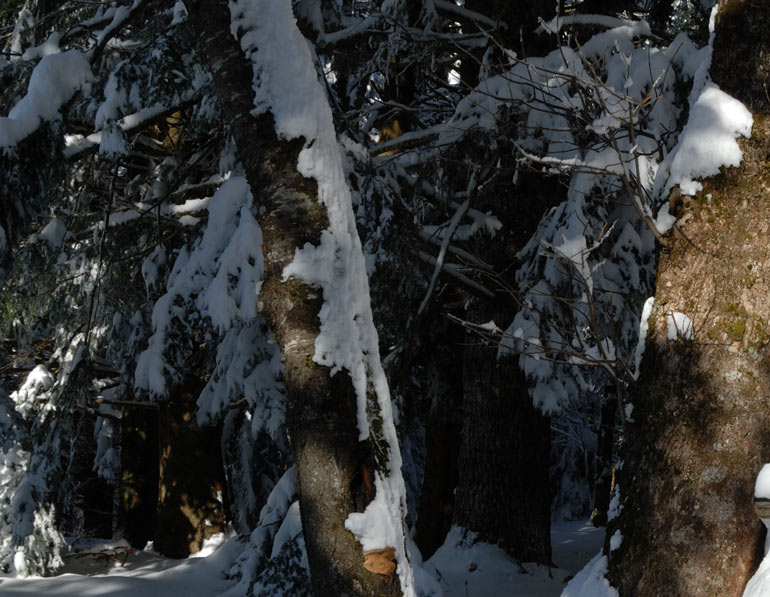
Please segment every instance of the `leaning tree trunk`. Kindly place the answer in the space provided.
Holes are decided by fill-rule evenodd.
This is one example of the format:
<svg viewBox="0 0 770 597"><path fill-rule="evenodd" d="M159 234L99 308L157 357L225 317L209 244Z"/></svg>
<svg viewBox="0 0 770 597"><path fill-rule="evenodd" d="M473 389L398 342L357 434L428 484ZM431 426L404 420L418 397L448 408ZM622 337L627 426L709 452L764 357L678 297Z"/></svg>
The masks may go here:
<svg viewBox="0 0 770 597"><path fill-rule="evenodd" d="M356 397L349 376L344 371L330 377L330 370L313 362L323 292L297 279L281 280L283 270L294 258L295 250L309 243L318 244L328 221L325 207L318 200L315 181L303 178L296 170L298 155L305 142L301 139L290 141L277 139L272 115L266 112L255 118L250 113L254 106L252 67L230 33L230 15L227 0L204 0L188 3L192 25L217 88L220 104L233 134L260 216L264 242L265 272L258 306L274 332L284 360L284 380L290 405L289 427L299 487L301 516L314 593L319 596L375 596L401 594L396 571L379 575L366 569L361 545L343 525L351 512L362 511L373 498L372 475L374 460L370 444L358 440Z"/></svg>
<svg viewBox="0 0 770 597"><path fill-rule="evenodd" d="M752 6L750 23L745 2L724 2L718 24L712 75L722 88L755 108L752 140L743 142L744 164L705 183L703 193L684 206L691 216L670 239L670 248L661 257L655 302L639 383L631 392L634 422L628 425L624 462L618 481L623 510L616 525L623 538L620 548L610 554L610 580L622 595L739 597L761 554L761 527L752 505L754 480L763 463L770 461L770 409L766 406L770 388L770 336L767 326L770 315L770 243L768 239L770 173L766 165L770 128L764 94L751 86L763 86L763 65L755 61L769 45L762 41L770 9ZM669 340L668 315L671 311L685 313L694 322L694 340ZM737 36L727 33L738 24L746 25ZM747 77L748 70L760 76Z"/></svg>

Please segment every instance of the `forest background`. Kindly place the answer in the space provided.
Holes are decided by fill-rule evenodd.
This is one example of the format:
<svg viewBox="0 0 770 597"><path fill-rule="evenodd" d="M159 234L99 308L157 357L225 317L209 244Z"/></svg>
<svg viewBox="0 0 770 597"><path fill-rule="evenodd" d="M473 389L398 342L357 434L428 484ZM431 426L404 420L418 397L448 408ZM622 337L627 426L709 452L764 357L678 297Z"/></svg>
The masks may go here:
<svg viewBox="0 0 770 597"><path fill-rule="evenodd" d="M768 220L761 198L767 191L767 44L761 32L770 9L744 1L495 1L220 0L101 2L4 2L0 14L0 223L0 454L0 560L7 575L54 574L71 550L66 537L124 537L137 549L150 541L161 554L184 558L229 524L242 547L227 572L237 595L440 595L437 581L420 564L446 542L498 544L514 561L552 565L550 521L590 517L608 530L604 550L565 591L630 595L740 595L762 559L763 529L753 507L754 477L770 456L768 412Z"/></svg>

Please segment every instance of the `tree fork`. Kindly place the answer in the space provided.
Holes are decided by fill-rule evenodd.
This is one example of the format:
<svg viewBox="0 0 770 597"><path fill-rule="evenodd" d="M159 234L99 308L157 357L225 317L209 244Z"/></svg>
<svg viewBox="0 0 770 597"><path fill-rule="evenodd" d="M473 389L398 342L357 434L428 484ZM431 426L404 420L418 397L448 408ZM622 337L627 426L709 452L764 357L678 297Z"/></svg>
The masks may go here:
<svg viewBox="0 0 770 597"><path fill-rule="evenodd" d="M328 222L326 209L318 200L315 181L302 177L296 170L297 159L305 140L278 140L272 116L266 112L253 117L252 67L230 33L230 14L227 0L187 1L191 23L213 77L223 111L229 123L257 207L264 240L265 272L258 306L274 332L284 360L284 379L290 404L288 422L298 480L302 523L315 595L364 596L369 597L401 594L397 574L377 574L365 569L362 547L344 525L350 512L363 509L373 496L366 486L367 470L373 461L370 442L358 442L356 397L349 377L344 371L331 377L327 368L314 363L315 341L320 331L319 314L323 301L322 291L296 279L282 281L283 268L292 261L296 248L318 241Z"/></svg>

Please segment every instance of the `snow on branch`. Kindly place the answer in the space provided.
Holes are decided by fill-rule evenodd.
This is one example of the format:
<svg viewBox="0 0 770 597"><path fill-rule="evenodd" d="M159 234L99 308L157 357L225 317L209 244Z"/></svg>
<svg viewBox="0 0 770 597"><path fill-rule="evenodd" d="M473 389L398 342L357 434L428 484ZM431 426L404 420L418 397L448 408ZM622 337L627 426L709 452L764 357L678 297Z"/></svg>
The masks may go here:
<svg viewBox="0 0 770 597"><path fill-rule="evenodd" d="M656 174L673 147L675 131L680 130L681 96L677 87L691 84L698 65L708 54L681 35L668 49L635 42L638 37L652 38L645 22L582 16L550 23L552 30L565 25L588 24L607 27L576 49L564 46L542 58L515 59L503 74L485 79L461 101L439 137L438 147L458 142L467 135L498 130L507 120L518 163L569 176L568 200L545 217L534 237L518 256L523 265L517 274L520 308L506 332L498 338L500 345L520 355L520 365L534 383L532 395L535 403L548 412L559 411L582 390L581 367L598 366L622 384L636 373L643 297L632 301L630 296L647 297L653 293L655 245L665 243L654 216L658 201Z"/></svg>
<svg viewBox="0 0 770 597"><path fill-rule="evenodd" d="M110 22L105 28L97 33L95 45L89 52L91 61L96 62L99 58L110 40L117 34L121 27L127 24L137 13L137 9L143 4L144 0L134 0L130 7L124 6L117 6Z"/></svg>
<svg viewBox="0 0 770 597"><path fill-rule="evenodd" d="M372 28L376 26L379 20L376 15L371 15L359 20L358 22L343 29L329 33L325 33L320 36L318 42L319 48L325 48L339 43L367 32Z"/></svg>
<svg viewBox="0 0 770 597"><path fill-rule="evenodd" d="M494 20L485 15L469 9L450 1L444 0L433 0L434 6L438 9L476 23L484 25L493 30L498 29L507 29L506 23Z"/></svg>
<svg viewBox="0 0 770 597"><path fill-rule="evenodd" d="M12 108L7 117L0 117L0 147L7 155L22 140L36 131L42 122L60 119L60 110L81 87L92 80L90 64L85 54L75 49L64 52L45 56L33 70L26 95Z"/></svg>
<svg viewBox="0 0 770 597"><path fill-rule="evenodd" d="M170 115L193 104L195 100L195 93L191 92L183 95L184 101L177 105L170 107L158 104L154 106L147 107L123 117L116 121L116 125L119 131L125 134L143 130L155 123L163 120ZM63 152L66 159L75 160L86 156L101 148L105 138L104 131L97 131L87 136L73 135L66 135L66 146Z"/></svg>
<svg viewBox="0 0 770 597"><path fill-rule="evenodd" d="M448 226L448 229L444 235L438 257L436 257L434 271L425 295L417 311L417 318L423 313L429 301L438 278L443 266L445 254L460 221L467 211L470 205L471 198L469 196L464 203L457 208Z"/></svg>
<svg viewBox="0 0 770 597"><path fill-rule="evenodd" d="M628 27L645 35L650 35L649 25L644 21L637 21L596 14L571 14L573 15L556 16L548 22L541 19L537 32L558 33L563 27L573 25L593 25L603 27L610 29L622 27Z"/></svg>

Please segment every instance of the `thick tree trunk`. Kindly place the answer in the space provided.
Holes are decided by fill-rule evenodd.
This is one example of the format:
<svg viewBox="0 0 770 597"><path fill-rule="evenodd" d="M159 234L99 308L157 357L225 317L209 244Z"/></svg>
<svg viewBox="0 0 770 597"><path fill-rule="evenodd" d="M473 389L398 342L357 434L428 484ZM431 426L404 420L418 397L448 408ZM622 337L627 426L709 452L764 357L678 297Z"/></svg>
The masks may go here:
<svg viewBox="0 0 770 597"><path fill-rule="evenodd" d="M670 240L670 249L661 256L654 310L639 383L632 392L634 422L628 426L623 468L618 479L623 511L615 525L623 537L622 545L610 555L610 580L622 595L739 597L761 554L761 527L752 505L754 480L763 463L770 461L770 417L766 397L770 392L770 356L767 323L770 318L770 245L767 234L770 206L765 197L770 181L766 163L770 124L767 116L756 111L751 140L743 142L744 164L705 183L703 192L683 207L692 216ZM745 79L746 72L761 72L767 64L742 64L740 58L748 53L757 58L756 46L768 48L762 36L769 21L770 7L751 6L751 15L745 11L749 2L724 2L717 26L712 73L724 90L760 109L768 106L756 87L763 84L762 77ZM694 341L668 339L668 315L671 311L685 313L694 323ZM736 36L736 22L746 25Z"/></svg>
<svg viewBox="0 0 770 597"><path fill-rule="evenodd" d="M463 362L463 412L464 420L459 461L459 478L455 504L455 523L478 533L485 542L498 543L513 557L520 561L533 561L544 564L551 564L550 521L550 420L535 408L529 394L529 385L518 364L518 355L498 359L497 343L485 344L474 334L469 334ZM555 178L545 179L524 173L513 188L508 177L500 177L485 186L482 201L476 208L485 211L490 209L503 223L503 228L493 239L479 240L478 253L486 257L501 280L511 284L511 272L516 272L515 257L534 232L544 211L561 201L563 190ZM516 313L517 304L510 291L510 287L500 289L493 302L475 304L466 316L475 323L494 321L504 329Z"/></svg>
<svg viewBox="0 0 770 597"><path fill-rule="evenodd" d="M767 114L770 110L770 61L767 56L770 51L770 39L767 35L767 29L770 24L770 5L764 2L751 2L747 0L720 0L717 17L713 59L710 71L713 79L719 86L755 111Z"/></svg>
<svg viewBox="0 0 770 597"><path fill-rule="evenodd" d="M215 427L198 427L195 423L194 410L203 385L199 380L191 380L171 392L167 401L159 403L159 487L157 524L154 535L154 547L160 553L170 557L183 558L200 550L204 541L214 534L224 532L225 512L223 497L226 490L219 438L222 431Z"/></svg>
<svg viewBox="0 0 770 597"><path fill-rule="evenodd" d="M137 407L124 408L122 420L121 447L121 491L117 525L120 532L134 548L143 549L147 542L153 538L156 526L159 479L158 409L144 408L141 402Z"/></svg>
<svg viewBox="0 0 770 597"><path fill-rule="evenodd" d="M623 509L618 527L610 526L610 535L618 528L624 540L619 550L611 554L611 582L623 595L654 596L658 595L731 597L740 595L754 567L761 527L752 506L754 478L764 462L770 458L770 415L764 398L769 392L766 320L770 314L768 301L770 252L760 228L770 217L769 209L744 208L734 201L728 186L714 196L720 207L699 207L698 221L683 228L694 244L682 238L673 239L671 253L662 259L654 312L639 383L631 392L634 422L627 428L624 461L618 480ZM684 312L695 321L695 341L672 341L667 338L667 315L671 310ZM716 209L724 209L717 226L707 223Z"/></svg>
<svg viewBox="0 0 770 597"><path fill-rule="evenodd" d="M312 362L319 329L319 312L324 299L320 290L295 279L281 282L282 270L294 257L295 249L309 243L318 244L322 230L328 225L326 209L318 200L315 183L296 172L297 157L304 140L285 141L277 139L269 112L253 118L252 68L230 32L230 17L227 0L205 0L189 5L192 24L217 87L221 106L231 127L251 190L259 207L264 241L265 273L258 306L274 332L284 360L284 379L290 404L289 426L300 495L300 508L314 592L320 596L372 596L400 594L397 573L379 575L365 569L361 544L343 525L351 512L362 511L373 497L371 487L373 460L369 444L359 442L356 421L356 398L348 374L339 372L332 378L328 369Z"/></svg>
<svg viewBox="0 0 770 597"><path fill-rule="evenodd" d="M456 494L455 522L477 533L482 540L498 544L519 561L551 565L549 464L550 460L550 420L535 408L528 392L528 384L514 356L498 361L496 344L489 345L469 336L463 364L464 409L465 423L463 429L459 463L459 481ZM488 321L489 309L477 310L475 319Z"/></svg>

